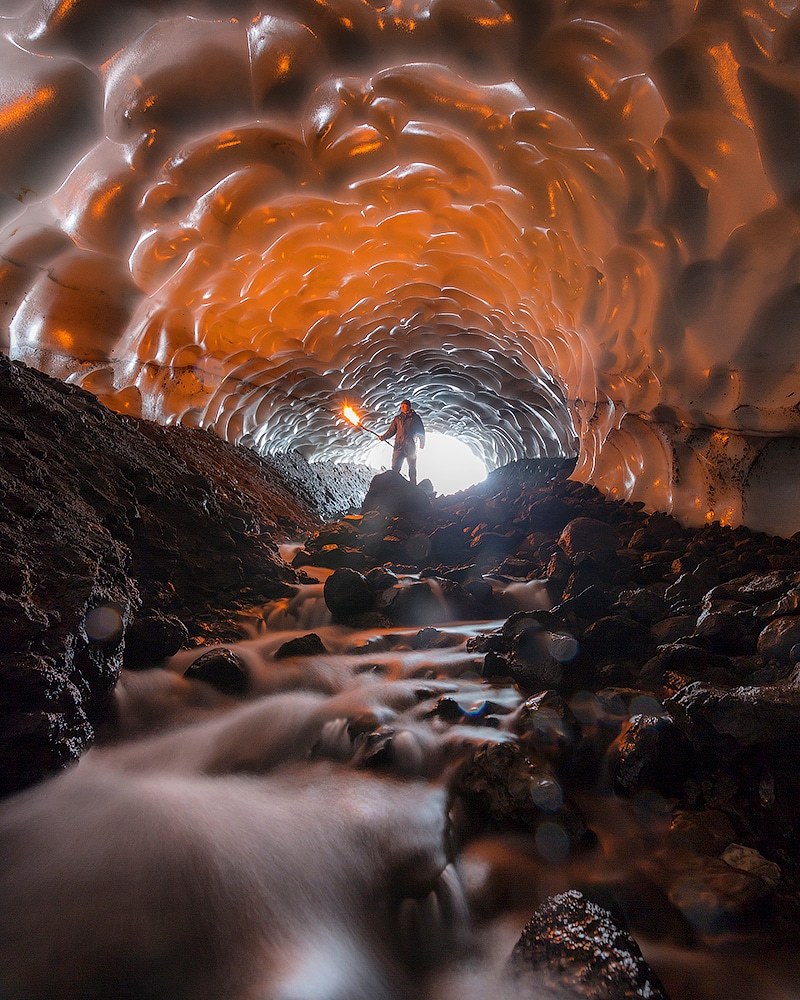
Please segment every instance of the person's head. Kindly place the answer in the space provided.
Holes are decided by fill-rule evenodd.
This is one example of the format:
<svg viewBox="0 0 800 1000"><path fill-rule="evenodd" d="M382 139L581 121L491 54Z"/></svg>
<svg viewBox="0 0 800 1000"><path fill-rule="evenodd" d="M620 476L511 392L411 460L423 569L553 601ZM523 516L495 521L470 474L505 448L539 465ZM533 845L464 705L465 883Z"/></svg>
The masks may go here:
<svg viewBox="0 0 800 1000"><path fill-rule="evenodd" d="M401 400L400 408L402 413L406 413L410 412L411 408L411 401L407 399Z"/></svg>

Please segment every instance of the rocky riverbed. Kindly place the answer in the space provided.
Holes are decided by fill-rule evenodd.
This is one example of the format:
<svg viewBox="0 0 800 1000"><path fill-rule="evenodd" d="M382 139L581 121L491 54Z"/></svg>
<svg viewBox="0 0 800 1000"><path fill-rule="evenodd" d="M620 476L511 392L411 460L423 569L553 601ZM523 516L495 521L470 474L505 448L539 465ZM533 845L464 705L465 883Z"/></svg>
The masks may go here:
<svg viewBox="0 0 800 1000"><path fill-rule="evenodd" d="M487 688L512 682L527 700L514 725L521 740L540 756L539 740L548 737L547 757L560 773L594 783L602 766L616 794L670 803L676 844L696 854L693 880L730 882L732 911L751 912L768 900L794 921L798 873L800 703L800 542L711 523L699 530L683 528L674 518L622 502L610 502L592 487L522 465L491 475L486 483L456 497L429 499L388 473L373 480L365 511L315 532L293 564L338 567L325 583L325 598L336 620L351 625L425 625L442 618L442 601L453 619L504 619L503 624L471 640L470 649L483 655L480 673ZM414 573L413 581L398 585L391 572ZM458 706L446 707L453 720L459 719ZM417 642L437 642L423 631ZM733 841L740 845L719 860Z"/></svg>
<svg viewBox="0 0 800 1000"><path fill-rule="evenodd" d="M0 683L3 687L2 773L6 792L33 785L0 807L0 993L11 998L123 996L308 998L632 997L715 1000L734 995L785 998L800 984L792 955L799 926L800 542L712 524L694 530L570 480L566 461L516 462L465 493L441 498L394 475L312 468L296 455L262 459L202 432L154 425L111 414L83 392L0 359L0 479L4 500L0 531Z"/></svg>

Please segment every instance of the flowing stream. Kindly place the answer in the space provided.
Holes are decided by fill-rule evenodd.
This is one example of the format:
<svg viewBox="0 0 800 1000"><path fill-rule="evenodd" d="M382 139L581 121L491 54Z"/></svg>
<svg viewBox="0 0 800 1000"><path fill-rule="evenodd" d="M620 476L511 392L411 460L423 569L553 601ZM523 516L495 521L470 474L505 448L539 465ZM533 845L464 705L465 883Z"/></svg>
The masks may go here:
<svg viewBox="0 0 800 1000"><path fill-rule="evenodd" d="M502 975L507 957L536 906L552 893L577 887L599 899L621 900L634 934L673 1000L729 1000L734 997L786 1000L799 994L800 969L764 926L696 928L692 943L646 872L656 865L669 822L669 803L616 800L599 786L568 789L552 781L530 793L542 796L544 821L534 831L475 832L447 793L454 770L475 746L514 740L510 724L523 699L512 685L487 685L476 673L483 656L467 650L467 639L502 624L489 622L439 626L440 649L415 648L418 629L354 631L330 623L319 582L249 618L250 639L230 647L245 661L251 685L247 700L232 699L182 673L203 650L182 651L161 669L123 674L116 691L115 717L103 739L73 770L4 804L0 817L0 996L5 1000L24 998L140 998L262 1000L445 1000L517 996ZM576 802L597 837L594 847L571 851L558 825L558 807L565 798ZM321 637L328 654L276 659L281 644L312 629Z"/></svg>

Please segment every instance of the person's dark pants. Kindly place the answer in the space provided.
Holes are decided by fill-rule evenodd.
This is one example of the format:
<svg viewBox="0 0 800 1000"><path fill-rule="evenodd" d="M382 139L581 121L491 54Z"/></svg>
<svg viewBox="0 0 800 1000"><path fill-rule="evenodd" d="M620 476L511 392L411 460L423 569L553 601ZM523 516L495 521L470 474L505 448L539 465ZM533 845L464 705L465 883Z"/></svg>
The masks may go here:
<svg viewBox="0 0 800 1000"><path fill-rule="evenodd" d="M393 450L392 467L393 471L399 473L404 460L408 462L408 477L412 485L416 485L416 468L417 462L416 449L411 453L407 453L401 450Z"/></svg>

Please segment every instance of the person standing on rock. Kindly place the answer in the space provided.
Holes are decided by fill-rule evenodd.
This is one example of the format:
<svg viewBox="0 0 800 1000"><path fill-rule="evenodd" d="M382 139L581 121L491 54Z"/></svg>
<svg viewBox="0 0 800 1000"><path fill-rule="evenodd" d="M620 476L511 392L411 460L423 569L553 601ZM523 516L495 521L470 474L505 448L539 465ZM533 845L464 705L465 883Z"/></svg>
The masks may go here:
<svg viewBox="0 0 800 1000"><path fill-rule="evenodd" d="M420 449L424 448L425 442L425 429L422 421L418 414L413 410L410 400L404 398L400 405L400 412L395 416L386 432L380 436L381 440L386 441L394 437L392 464L392 470L399 473L404 460L407 461L409 479L412 485L416 485L417 439Z"/></svg>

